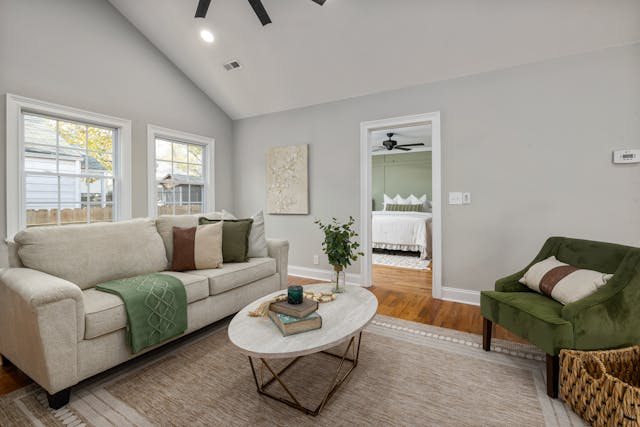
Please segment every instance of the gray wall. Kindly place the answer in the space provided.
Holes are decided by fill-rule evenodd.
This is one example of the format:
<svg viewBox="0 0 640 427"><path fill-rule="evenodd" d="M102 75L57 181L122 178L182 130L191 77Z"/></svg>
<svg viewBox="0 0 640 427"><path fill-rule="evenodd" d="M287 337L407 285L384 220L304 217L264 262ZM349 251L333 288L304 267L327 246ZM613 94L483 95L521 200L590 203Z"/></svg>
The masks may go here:
<svg viewBox="0 0 640 427"><path fill-rule="evenodd" d="M640 44L635 44L416 87L242 120L234 122L234 203L238 214L248 215L264 206L264 160L267 146L310 143L310 216L266 216L267 235L290 239L290 264L313 268L312 255L320 253L321 235L313 224L314 218L359 216L359 124L363 121L434 111L442 112L443 170L443 196L449 191L471 191L473 204L466 206L443 206L443 277L445 286L477 290L491 288L496 278L515 271L531 260L548 236L563 235L640 245L640 165L614 166L611 162L611 150L618 148L640 147ZM355 264L349 271L359 273L360 266ZM319 267L327 269L326 258Z"/></svg>
<svg viewBox="0 0 640 427"><path fill-rule="evenodd" d="M133 216L146 216L147 208L146 126L148 123L216 138L216 208L230 207L232 202L231 187L232 122L228 116L209 99L123 17L105 0L24 0L16 1L0 0L0 132L0 170L5 170L5 93L11 93L129 119L133 122ZM5 174L0 172L0 236L6 236L5 203ZM6 265L6 248L3 242L0 246L0 266Z"/></svg>

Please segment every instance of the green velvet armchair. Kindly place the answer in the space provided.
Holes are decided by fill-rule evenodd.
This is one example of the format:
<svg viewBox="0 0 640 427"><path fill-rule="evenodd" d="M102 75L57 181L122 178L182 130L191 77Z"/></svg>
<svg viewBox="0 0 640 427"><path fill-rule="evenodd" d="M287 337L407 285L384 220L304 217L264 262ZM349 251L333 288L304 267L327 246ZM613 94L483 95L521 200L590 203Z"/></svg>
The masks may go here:
<svg viewBox="0 0 640 427"><path fill-rule="evenodd" d="M622 347L640 344L640 249L622 245L561 237L552 237L547 240L537 256L525 269L495 282L495 291L482 291L481 296L481 312L483 316L483 349L490 351L492 323L496 323L518 336L539 347L547 353L547 394L555 399L558 395L559 369L559 354L561 349L596 350ZM613 274L609 282L595 293L579 301L566 305L533 291L518 282L531 265L554 255L558 260L577 267Z"/></svg>

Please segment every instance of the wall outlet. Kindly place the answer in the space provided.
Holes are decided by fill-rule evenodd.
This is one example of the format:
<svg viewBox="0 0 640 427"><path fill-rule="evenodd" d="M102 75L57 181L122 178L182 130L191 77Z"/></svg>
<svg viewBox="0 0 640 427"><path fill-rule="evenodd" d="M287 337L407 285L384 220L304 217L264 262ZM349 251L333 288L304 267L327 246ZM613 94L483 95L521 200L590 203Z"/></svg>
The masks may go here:
<svg viewBox="0 0 640 427"><path fill-rule="evenodd" d="M319 255L314 255L313 258L313 263L314 265L318 265L319 263Z"/></svg>
<svg viewBox="0 0 640 427"><path fill-rule="evenodd" d="M462 203L465 204L471 204L471 193L467 192L464 192L462 195Z"/></svg>
<svg viewBox="0 0 640 427"><path fill-rule="evenodd" d="M463 197L462 192L449 192L449 204L452 205L461 205L463 202Z"/></svg>

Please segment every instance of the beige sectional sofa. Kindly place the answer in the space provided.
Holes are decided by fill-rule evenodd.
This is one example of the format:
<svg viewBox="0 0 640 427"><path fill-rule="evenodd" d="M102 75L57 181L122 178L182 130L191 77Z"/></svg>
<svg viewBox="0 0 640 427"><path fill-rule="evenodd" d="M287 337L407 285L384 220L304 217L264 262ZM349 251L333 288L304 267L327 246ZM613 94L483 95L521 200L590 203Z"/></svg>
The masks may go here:
<svg viewBox="0 0 640 427"><path fill-rule="evenodd" d="M34 228L19 232L10 246L10 268L0 270L0 352L4 361L13 363L47 391L50 406L58 408L68 402L70 386L141 354L133 355L125 341L126 315L123 302L118 296L94 290L94 285L110 280L163 271L180 279L186 288L188 307L188 334L234 313L253 300L287 286L288 241L267 240L268 257L252 258L247 262L225 264L222 268L184 272L168 272L172 251L172 227L196 226L198 215L188 216L162 216L157 219L138 219L114 223Z"/></svg>

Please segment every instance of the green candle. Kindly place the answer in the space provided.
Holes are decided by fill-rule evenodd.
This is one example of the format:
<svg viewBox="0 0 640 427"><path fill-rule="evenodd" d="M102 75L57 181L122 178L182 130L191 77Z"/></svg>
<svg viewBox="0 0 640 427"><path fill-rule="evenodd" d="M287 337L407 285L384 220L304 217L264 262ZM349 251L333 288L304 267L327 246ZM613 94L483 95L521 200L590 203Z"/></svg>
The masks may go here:
<svg viewBox="0 0 640 427"><path fill-rule="evenodd" d="M303 301L303 290L302 286L289 286L287 296L288 294L288 303L293 304L301 304Z"/></svg>

